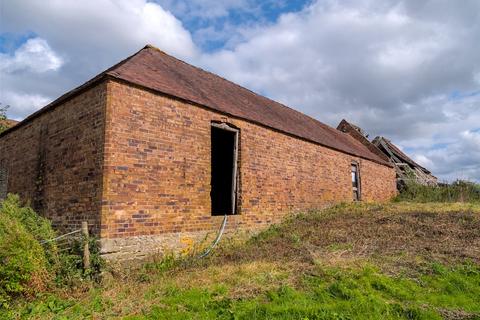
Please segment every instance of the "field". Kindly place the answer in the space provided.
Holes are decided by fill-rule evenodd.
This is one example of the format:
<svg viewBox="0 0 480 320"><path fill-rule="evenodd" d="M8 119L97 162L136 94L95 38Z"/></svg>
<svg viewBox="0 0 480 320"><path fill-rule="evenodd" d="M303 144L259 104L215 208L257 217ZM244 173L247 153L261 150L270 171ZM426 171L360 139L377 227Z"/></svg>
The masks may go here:
<svg viewBox="0 0 480 320"><path fill-rule="evenodd" d="M87 282L74 288L55 289L27 301L18 301L6 317L29 319L256 319L480 319L480 205L452 203L418 204L399 202L386 204L340 205L330 209L296 215L246 241L223 240L212 256L200 260L189 257L179 258L168 257L142 266L134 270L114 268L106 272L100 284Z"/></svg>

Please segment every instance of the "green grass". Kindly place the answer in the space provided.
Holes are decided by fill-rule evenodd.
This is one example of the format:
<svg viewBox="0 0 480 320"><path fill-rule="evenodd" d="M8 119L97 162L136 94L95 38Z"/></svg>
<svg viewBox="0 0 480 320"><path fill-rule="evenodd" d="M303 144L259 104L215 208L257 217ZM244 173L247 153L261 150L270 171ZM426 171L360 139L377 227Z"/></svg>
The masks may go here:
<svg viewBox="0 0 480 320"><path fill-rule="evenodd" d="M248 298L233 298L228 295L232 288L224 285L205 288L198 287L184 288L178 286L166 277L162 277L163 284L152 287L143 295L143 301L138 301L135 308L121 310L131 314L124 319L442 319L442 315L449 310L473 317L480 314L480 267L470 264L449 268L439 265L432 265L432 274L422 274L418 279L412 279L402 276L392 277L381 273L374 267L368 266L352 269L330 268L318 268L316 274L304 275L298 288L287 285L282 285ZM100 289L95 289L84 300L68 299L63 300L51 295L39 301L25 305L22 311L22 317L65 319L82 319L90 317L114 317L118 315L111 309L114 305L121 302L106 297ZM125 298L128 299L128 289L124 290Z"/></svg>
<svg viewBox="0 0 480 320"><path fill-rule="evenodd" d="M88 290L59 290L44 294L29 301L21 301L2 318L41 319L378 319L480 319L480 255L475 248L480 240L480 205L464 203L432 204L399 202L390 204L341 205L327 210L298 215L270 228L245 242L230 242L224 239L214 255L204 260L175 260L171 256L162 261L148 264L137 270L118 272L104 279L101 285L93 286Z"/></svg>

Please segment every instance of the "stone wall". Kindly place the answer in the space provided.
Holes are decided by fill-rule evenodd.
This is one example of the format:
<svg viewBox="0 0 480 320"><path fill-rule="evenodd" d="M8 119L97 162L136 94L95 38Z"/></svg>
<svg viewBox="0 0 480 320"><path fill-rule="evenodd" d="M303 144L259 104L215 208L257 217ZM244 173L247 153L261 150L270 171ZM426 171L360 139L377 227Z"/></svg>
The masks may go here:
<svg viewBox="0 0 480 320"><path fill-rule="evenodd" d="M257 230L281 220L287 213L323 207L333 203L352 200L351 161L357 161L360 167L362 199L366 201L386 201L396 194L395 173L392 168L352 156L245 121L233 118L165 96L110 80L107 87L108 97L106 120L105 157L101 234L106 251L112 252L121 247L136 250L124 240L115 242L120 238L131 238L134 244L147 243L147 239L173 237L178 234L191 235L192 239L216 230L221 223L222 217L212 217L210 211L210 128L212 120L226 122L240 128L239 155L239 214L231 218L228 230ZM169 241L171 248L182 247L180 241Z"/></svg>
<svg viewBox="0 0 480 320"><path fill-rule="evenodd" d="M65 231L79 228L82 221L88 221L93 232L98 232L100 224L100 208L103 156L104 117L106 98L106 83L94 87L41 114L9 132L0 135L0 164L8 174L7 192L18 194L33 206L36 211L50 219L56 228Z"/></svg>

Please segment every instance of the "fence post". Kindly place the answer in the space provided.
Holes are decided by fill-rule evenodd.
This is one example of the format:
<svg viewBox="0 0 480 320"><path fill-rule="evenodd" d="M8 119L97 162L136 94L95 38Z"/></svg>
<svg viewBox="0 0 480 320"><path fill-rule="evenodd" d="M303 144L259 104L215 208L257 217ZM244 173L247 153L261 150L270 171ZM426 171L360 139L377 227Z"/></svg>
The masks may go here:
<svg viewBox="0 0 480 320"><path fill-rule="evenodd" d="M83 245L83 262L84 272L85 272L90 269L90 261L89 242L89 238L88 225L87 221L83 221L82 224Z"/></svg>

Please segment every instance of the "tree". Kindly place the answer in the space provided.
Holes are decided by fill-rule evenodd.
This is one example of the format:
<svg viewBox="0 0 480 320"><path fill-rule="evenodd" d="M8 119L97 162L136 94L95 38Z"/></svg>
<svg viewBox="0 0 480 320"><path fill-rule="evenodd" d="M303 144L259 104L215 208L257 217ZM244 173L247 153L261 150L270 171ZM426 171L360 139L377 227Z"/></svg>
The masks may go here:
<svg viewBox="0 0 480 320"><path fill-rule="evenodd" d="M0 133L9 128L8 127L6 120L7 120L6 112L9 107L9 105L7 105L3 106L1 102L0 105Z"/></svg>

